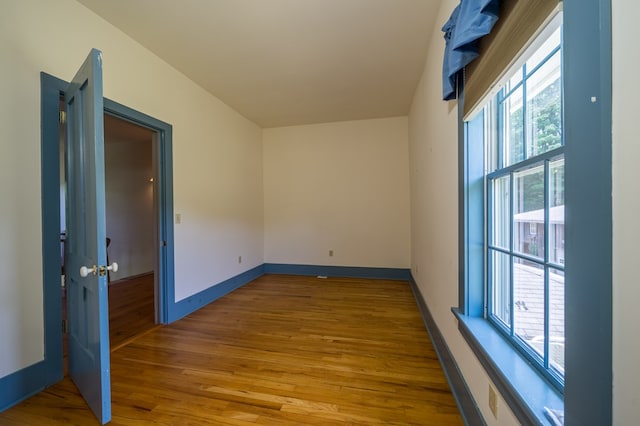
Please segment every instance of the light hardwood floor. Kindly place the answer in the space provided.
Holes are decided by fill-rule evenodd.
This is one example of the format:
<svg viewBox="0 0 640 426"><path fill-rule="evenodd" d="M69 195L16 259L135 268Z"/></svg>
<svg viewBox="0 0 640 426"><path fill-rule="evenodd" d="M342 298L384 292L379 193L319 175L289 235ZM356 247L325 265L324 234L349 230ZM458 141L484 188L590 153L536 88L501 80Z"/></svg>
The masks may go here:
<svg viewBox="0 0 640 426"><path fill-rule="evenodd" d="M139 335L155 327L154 275L150 273L112 283L109 288L109 313L110 345L113 351Z"/></svg>
<svg viewBox="0 0 640 426"><path fill-rule="evenodd" d="M352 279L320 279L305 277L266 275L171 325L152 329L112 352L112 425L189 425L310 424L459 425L462 421L407 282ZM0 414L0 425L89 425L97 423L69 379L62 382Z"/></svg>

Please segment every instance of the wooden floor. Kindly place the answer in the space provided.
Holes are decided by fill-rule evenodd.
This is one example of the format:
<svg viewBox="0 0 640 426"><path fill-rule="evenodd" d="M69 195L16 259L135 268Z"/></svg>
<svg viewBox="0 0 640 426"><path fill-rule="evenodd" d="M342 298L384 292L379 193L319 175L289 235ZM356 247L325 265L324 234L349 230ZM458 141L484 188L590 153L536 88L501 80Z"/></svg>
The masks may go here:
<svg viewBox="0 0 640 426"><path fill-rule="evenodd" d="M137 336L142 334L156 327L155 320L154 279L153 272L115 282L109 286L109 329L111 350L115 350ZM63 294L62 303L62 314L66 319L66 299ZM65 333L63 347L66 365L67 347L66 334Z"/></svg>
<svg viewBox="0 0 640 426"><path fill-rule="evenodd" d="M112 283L109 288L109 318L110 344L113 351L125 344L131 339L155 327L154 275L150 273Z"/></svg>
<svg viewBox="0 0 640 426"><path fill-rule="evenodd" d="M266 275L171 325L154 329L112 352L112 425L186 425L317 424L452 425L463 424L407 283L396 281L337 279ZM1 425L88 425L97 423L68 378L0 415Z"/></svg>

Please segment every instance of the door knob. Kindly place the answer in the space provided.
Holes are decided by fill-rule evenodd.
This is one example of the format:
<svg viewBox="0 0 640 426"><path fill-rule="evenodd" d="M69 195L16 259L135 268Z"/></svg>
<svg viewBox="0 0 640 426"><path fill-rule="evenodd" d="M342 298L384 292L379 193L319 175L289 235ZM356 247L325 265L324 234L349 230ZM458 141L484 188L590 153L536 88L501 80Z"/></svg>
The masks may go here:
<svg viewBox="0 0 640 426"><path fill-rule="evenodd" d="M118 271L118 264L115 262L114 261L111 265L105 266L100 266L99 271L99 275L102 276L106 275L107 273L107 271L116 272Z"/></svg>
<svg viewBox="0 0 640 426"><path fill-rule="evenodd" d="M113 262L110 266L100 266L99 268L95 265L91 267L83 266L80 269L80 276L84 278L90 274L94 275L98 274L102 276L106 275L107 271L117 272L119 267L117 263Z"/></svg>
<svg viewBox="0 0 640 426"><path fill-rule="evenodd" d="M80 269L80 276L84 278L85 277L86 277L91 273L92 275L96 275L98 271L98 269L96 265L94 265L90 268L86 267L87 266L82 266Z"/></svg>

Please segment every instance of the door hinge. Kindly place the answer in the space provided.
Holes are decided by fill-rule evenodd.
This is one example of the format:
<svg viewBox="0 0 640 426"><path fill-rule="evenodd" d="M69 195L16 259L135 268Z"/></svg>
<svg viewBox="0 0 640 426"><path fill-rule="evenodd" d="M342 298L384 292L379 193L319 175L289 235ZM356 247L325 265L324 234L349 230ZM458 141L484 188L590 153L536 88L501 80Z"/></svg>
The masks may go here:
<svg viewBox="0 0 640 426"><path fill-rule="evenodd" d="M66 122L66 112L64 111L60 111L59 114L59 120L60 124L65 124Z"/></svg>
<svg viewBox="0 0 640 426"><path fill-rule="evenodd" d="M162 246L165 247L167 246L166 240L163 240L162 242Z"/></svg>
<svg viewBox="0 0 640 426"><path fill-rule="evenodd" d="M68 332L68 322L65 318L65 320L62 320L62 332L63 334L67 334Z"/></svg>

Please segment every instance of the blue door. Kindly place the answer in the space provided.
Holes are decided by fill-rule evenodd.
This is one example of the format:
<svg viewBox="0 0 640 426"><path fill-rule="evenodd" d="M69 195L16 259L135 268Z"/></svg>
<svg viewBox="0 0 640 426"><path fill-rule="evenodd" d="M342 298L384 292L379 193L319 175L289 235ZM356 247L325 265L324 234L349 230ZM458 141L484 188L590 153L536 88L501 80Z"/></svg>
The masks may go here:
<svg viewBox="0 0 640 426"><path fill-rule="evenodd" d="M102 56L100 51L93 49L65 92L67 119L66 169L67 177L67 204L66 267L69 374L101 424L111 421L110 360L106 250L103 115L102 71Z"/></svg>

